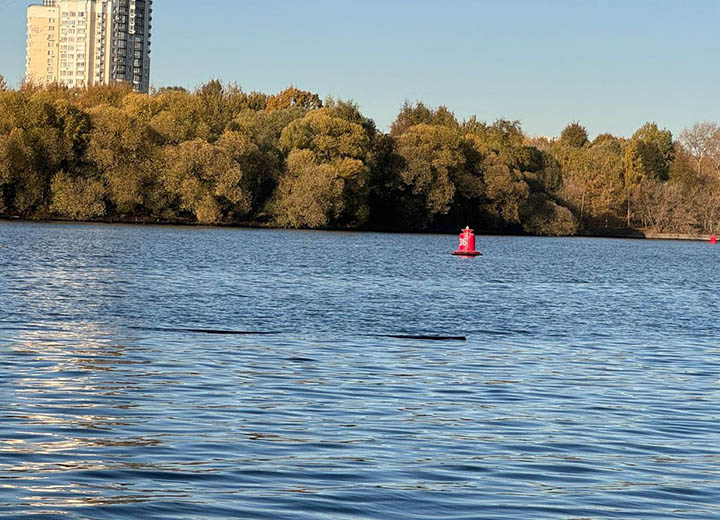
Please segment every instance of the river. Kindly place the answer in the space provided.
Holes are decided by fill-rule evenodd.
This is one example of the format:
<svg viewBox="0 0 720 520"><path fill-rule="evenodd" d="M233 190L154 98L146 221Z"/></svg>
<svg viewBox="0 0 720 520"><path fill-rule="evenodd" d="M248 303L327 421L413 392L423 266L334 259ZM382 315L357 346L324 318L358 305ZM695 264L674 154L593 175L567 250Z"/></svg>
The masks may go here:
<svg viewBox="0 0 720 520"><path fill-rule="evenodd" d="M655 519L720 519L720 373L718 247L706 243L575 238L477 237L483 256L469 261L449 255L457 245L454 236L0 222L0 513L4 519L205 519L234 518L286 520ZM396 336L465 337L466 341L401 338Z"/></svg>

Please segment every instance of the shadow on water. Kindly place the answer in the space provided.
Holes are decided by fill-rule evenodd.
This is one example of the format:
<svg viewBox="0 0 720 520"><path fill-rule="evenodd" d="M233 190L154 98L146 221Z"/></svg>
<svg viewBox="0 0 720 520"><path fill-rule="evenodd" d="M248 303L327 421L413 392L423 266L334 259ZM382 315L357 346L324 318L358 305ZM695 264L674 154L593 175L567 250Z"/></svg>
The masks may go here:
<svg viewBox="0 0 720 520"><path fill-rule="evenodd" d="M206 329L184 328L173 328L151 327L127 327L131 330L136 330L156 332L167 332L190 333L199 334L222 335L235 335L242 336L265 335L275 335L280 334L279 332L267 331L246 331L226 330Z"/></svg>
<svg viewBox="0 0 720 520"><path fill-rule="evenodd" d="M422 340L420 341L467 341L467 338L464 336L434 336L422 335L418 336L410 335L379 335L376 337L381 337L397 339Z"/></svg>
<svg viewBox="0 0 720 520"><path fill-rule="evenodd" d="M169 332L234 336L232 335L243 336L260 336L281 335L284 333L277 331L248 331L226 330L206 329L184 328L143 327L127 327L132 330L159 332ZM465 336L415 335L366 335L360 334L355 337L370 337L400 339L427 341L468 341Z"/></svg>

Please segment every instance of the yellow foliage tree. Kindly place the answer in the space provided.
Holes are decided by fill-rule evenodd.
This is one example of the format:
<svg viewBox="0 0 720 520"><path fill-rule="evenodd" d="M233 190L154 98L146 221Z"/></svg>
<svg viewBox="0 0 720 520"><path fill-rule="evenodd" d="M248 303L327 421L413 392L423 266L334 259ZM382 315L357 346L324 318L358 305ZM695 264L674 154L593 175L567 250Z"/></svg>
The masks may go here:
<svg viewBox="0 0 720 520"><path fill-rule="evenodd" d="M330 108L311 111L303 118L292 122L283 130L280 141L281 148L289 153L285 175L281 177L276 194L269 208L280 225L291 227L308 227L312 228L341 225L355 227L365 224L369 215L367 198L370 171L369 164L372 159L372 138L367 127L338 116L338 112Z"/></svg>
<svg viewBox="0 0 720 520"><path fill-rule="evenodd" d="M317 94L301 90L291 85L290 87L271 97L267 101L267 110L281 110L294 107L299 107L308 110L314 110L322 108L322 102Z"/></svg>
<svg viewBox="0 0 720 520"><path fill-rule="evenodd" d="M105 193L102 181L98 179L74 178L68 174L61 171L54 176L51 184L52 200L51 211L60 216L74 220L86 220L103 216L106 210L104 199Z"/></svg>

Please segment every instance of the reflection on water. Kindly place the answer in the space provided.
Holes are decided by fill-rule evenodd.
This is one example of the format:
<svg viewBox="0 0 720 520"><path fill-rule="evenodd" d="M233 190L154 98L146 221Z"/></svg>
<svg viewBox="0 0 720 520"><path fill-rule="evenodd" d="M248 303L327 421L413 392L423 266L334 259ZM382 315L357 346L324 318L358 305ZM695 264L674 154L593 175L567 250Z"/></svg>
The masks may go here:
<svg viewBox="0 0 720 520"><path fill-rule="evenodd" d="M90 505L134 502L143 497L123 495L127 486L104 486L100 489L77 482L63 482L62 475L72 472L105 472L118 466L119 461L105 455L110 450L159 445L160 441L143 435L114 437L113 432L132 427L135 421L132 410L140 406L132 400L139 385L134 378L122 377L122 371L133 365L150 364L149 360L131 361L124 356L125 347L114 343L119 334L103 329L98 323L75 322L50 327L41 323L34 323L5 335L4 369L13 375L6 380L3 402L7 406L2 413L2 438L0 442L0 456L4 490L13 489L23 494L22 507L29 508L35 514L60 515L68 508ZM16 429L10 433L12 424Z"/></svg>
<svg viewBox="0 0 720 520"><path fill-rule="evenodd" d="M489 238L480 241L486 256L471 263L450 258L453 237L0 223L0 364L0 510L6 518L259 518L278 519L661 518L720 519L720 356L714 332L718 292L713 280L716 250L695 243ZM467 336L467 341L425 341L401 336ZM209 334L220 331L260 332L264 335ZM268 258L266 243L284 244Z"/></svg>

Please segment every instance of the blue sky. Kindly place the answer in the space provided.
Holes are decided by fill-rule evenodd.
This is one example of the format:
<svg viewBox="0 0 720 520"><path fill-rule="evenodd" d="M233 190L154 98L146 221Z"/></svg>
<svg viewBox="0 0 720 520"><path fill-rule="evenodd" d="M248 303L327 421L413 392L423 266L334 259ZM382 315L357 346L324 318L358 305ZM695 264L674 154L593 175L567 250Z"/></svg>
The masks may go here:
<svg viewBox="0 0 720 520"><path fill-rule="evenodd" d="M210 78L236 82L247 91L275 92L291 84L319 93L353 100L383 129L387 129L405 100L446 105L462 119L474 114L489 122L501 117L519 120L530 135L558 135L569 121L579 120L593 135L606 131L627 136L648 120L677 133L697 120L720 120L720 0L178 0L154 0L152 81L155 86L180 85L193 88ZM0 0L0 72L14 85L24 72L25 0Z"/></svg>

